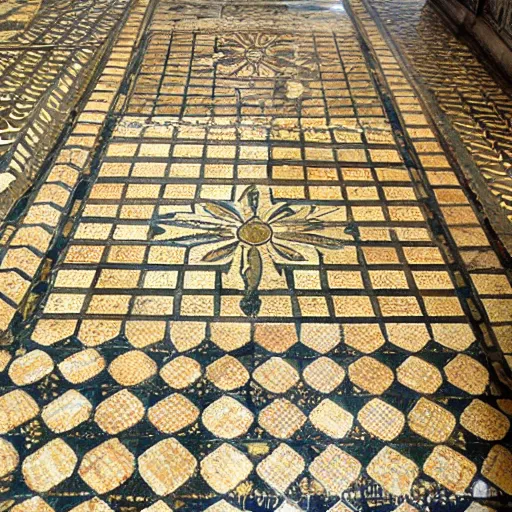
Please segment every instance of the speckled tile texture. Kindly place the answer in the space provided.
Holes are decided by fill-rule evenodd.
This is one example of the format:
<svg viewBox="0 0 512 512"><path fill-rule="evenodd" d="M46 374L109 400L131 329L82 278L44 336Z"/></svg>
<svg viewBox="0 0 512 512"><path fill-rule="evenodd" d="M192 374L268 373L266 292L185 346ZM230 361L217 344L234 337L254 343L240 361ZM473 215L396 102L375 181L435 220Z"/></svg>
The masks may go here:
<svg viewBox="0 0 512 512"><path fill-rule="evenodd" d="M139 0L133 2L72 126L66 132L39 180L0 235L0 511L25 512L486 512L510 510L512 490L511 414L512 300L508 256L468 186L452 146L411 79L415 69L396 53L397 44L363 0L222 2Z"/></svg>

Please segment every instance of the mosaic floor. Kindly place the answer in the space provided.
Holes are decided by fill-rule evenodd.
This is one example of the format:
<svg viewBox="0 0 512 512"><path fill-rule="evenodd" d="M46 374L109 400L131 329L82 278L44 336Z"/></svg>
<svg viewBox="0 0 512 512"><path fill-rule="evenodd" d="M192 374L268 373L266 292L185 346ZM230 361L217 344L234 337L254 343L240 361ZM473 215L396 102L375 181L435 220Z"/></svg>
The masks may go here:
<svg viewBox="0 0 512 512"><path fill-rule="evenodd" d="M107 0L95 3L125 9L70 123L62 122L60 138L32 188L13 208L0 232L0 512L392 512L486 512L512 510L512 369L512 291L506 229L496 232L485 202L466 181L465 157L487 179L480 161L467 151L469 138L446 139L446 124L425 101L424 84L401 39L382 25L380 0L314 1ZM502 165L507 168L510 133L501 128ZM501 112L510 121L512 98L502 89ZM503 187L497 195L506 217L511 195ZM58 9L58 1L43 0L41 8Z"/></svg>

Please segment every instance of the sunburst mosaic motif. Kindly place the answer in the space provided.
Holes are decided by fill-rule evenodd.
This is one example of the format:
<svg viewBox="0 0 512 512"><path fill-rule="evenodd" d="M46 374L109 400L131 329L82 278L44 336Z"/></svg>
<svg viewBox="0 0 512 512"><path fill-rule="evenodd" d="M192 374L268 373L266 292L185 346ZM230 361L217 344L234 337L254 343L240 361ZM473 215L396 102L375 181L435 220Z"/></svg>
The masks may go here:
<svg viewBox="0 0 512 512"><path fill-rule="evenodd" d="M243 192L237 205L223 201L198 203L194 207L195 213L174 213L157 219L154 239L171 241L178 246L197 248L190 253L189 262L200 264L212 263L217 264L226 263L229 268L234 266L239 272L245 284L245 295L240 305L244 313L249 316L257 316L262 303L258 296L258 288L264 272L264 262L273 264L274 269L266 267L265 272L270 280L274 271L280 273L280 268L288 263L318 265L320 248L335 250L343 248L341 237L346 223L342 214L336 207L328 206L321 207L312 205L294 207L287 203L271 204L269 189L262 195L256 186L250 186ZM346 227L344 233L351 231Z"/></svg>
<svg viewBox="0 0 512 512"><path fill-rule="evenodd" d="M496 183L485 185L490 161L497 173L505 164L506 131L491 119L504 119L512 101L482 66L482 86L466 82L476 68L473 51L449 32L421 0L408 1L406 18L433 24L429 33L404 23L394 3L377 0L303 1L44 0L24 27L0 46L8 58L0 61L2 159L0 163L0 211L9 212L0 228L0 512L494 512L512 510L511 391L512 288L509 281L508 236ZM422 36L451 77L460 94L429 95L428 83L442 93L447 88L424 57ZM494 138L484 162L466 152L468 144L479 153L485 138ZM464 59L443 55L443 44ZM484 98L482 109L466 98Z"/></svg>

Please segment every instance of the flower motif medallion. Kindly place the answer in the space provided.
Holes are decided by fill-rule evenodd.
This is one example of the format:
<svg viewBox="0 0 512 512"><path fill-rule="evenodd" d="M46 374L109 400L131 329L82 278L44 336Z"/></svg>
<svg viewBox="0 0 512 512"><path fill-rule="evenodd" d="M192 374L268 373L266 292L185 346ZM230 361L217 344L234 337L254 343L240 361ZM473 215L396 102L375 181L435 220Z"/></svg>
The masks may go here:
<svg viewBox="0 0 512 512"><path fill-rule="evenodd" d="M261 304L258 291L264 272L282 274L283 267L291 265L318 264L321 250L341 250L355 227L345 221L343 213L338 207L283 203L273 204L269 188L262 189L252 185L245 189L237 201L206 201L194 204L192 212L178 212L160 216L153 221L152 238L175 245L190 248L189 263L203 265L207 264L224 265L229 273L237 270L244 283L245 295L240 304L243 312L248 316L257 316Z"/></svg>

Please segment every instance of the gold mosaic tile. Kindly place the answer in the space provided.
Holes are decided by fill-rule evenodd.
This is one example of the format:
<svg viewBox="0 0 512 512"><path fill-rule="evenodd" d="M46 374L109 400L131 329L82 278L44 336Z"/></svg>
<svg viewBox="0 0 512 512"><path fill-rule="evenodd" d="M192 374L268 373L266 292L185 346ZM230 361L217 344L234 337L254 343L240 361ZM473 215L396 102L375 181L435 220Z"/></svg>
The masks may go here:
<svg viewBox="0 0 512 512"><path fill-rule="evenodd" d="M55 400L44 407L41 413L41 417L51 431L57 433L61 433L71 430L82 423L88 420L92 412L93 407L89 400L79 392L75 390L69 390Z"/></svg>
<svg viewBox="0 0 512 512"><path fill-rule="evenodd" d="M452 449L446 446L437 446L433 451L425 463L423 469L425 473L453 492L458 493L463 492L468 487L476 472L476 468L475 464L459 453Z"/></svg>
<svg viewBox="0 0 512 512"><path fill-rule="evenodd" d="M343 381L345 377L345 370L330 358L326 357L319 357L305 368L302 375L306 383L313 388L321 393L328 394L338 387Z"/></svg>
<svg viewBox="0 0 512 512"><path fill-rule="evenodd" d="M19 463L19 457L18 453L14 447L9 441L0 438L0 479L12 472L16 469Z"/></svg>
<svg viewBox="0 0 512 512"><path fill-rule="evenodd" d="M240 512L240 509L230 504L226 501L225 500L221 500L205 509L204 512Z"/></svg>
<svg viewBox="0 0 512 512"><path fill-rule="evenodd" d="M149 507L142 509L142 511L140 512L172 512L172 509L168 506L162 501L158 501Z"/></svg>
<svg viewBox="0 0 512 512"><path fill-rule="evenodd" d="M58 368L66 380L74 384L85 382L103 371L106 365L105 361L101 354L94 349L87 349L76 353L68 357L58 364Z"/></svg>
<svg viewBox="0 0 512 512"><path fill-rule="evenodd" d="M372 353L381 347L386 342L379 326L374 324L348 324L343 326L344 340L346 344L366 354Z"/></svg>
<svg viewBox="0 0 512 512"><path fill-rule="evenodd" d="M179 431L193 423L199 417L199 410L196 405L187 398L179 393L175 393L163 399L148 409L148 420L160 431L166 433L173 433Z"/></svg>
<svg viewBox="0 0 512 512"><path fill-rule="evenodd" d="M249 343L250 339L250 324L246 323L235 323L231 322L226 324L218 322L210 323L211 339L218 347L227 352L235 350Z"/></svg>
<svg viewBox="0 0 512 512"><path fill-rule="evenodd" d="M460 351L466 350L475 340L475 336L472 331L471 327L467 324L459 324L451 323L449 324L433 324L432 328L434 335L434 340L444 346L453 350Z"/></svg>
<svg viewBox="0 0 512 512"><path fill-rule="evenodd" d="M359 475L361 470L361 465L358 460L334 445L329 445L324 451L313 460L309 467L309 471L314 478L323 486L328 494L333 495L338 495L349 486L350 486Z"/></svg>
<svg viewBox="0 0 512 512"><path fill-rule="evenodd" d="M201 377L202 373L202 367L196 360L185 356L178 356L162 367L160 371L160 375L165 382L171 387L177 389L183 389L189 387Z"/></svg>
<svg viewBox="0 0 512 512"><path fill-rule="evenodd" d="M359 412L357 416L358 421L366 430L380 439L387 441L395 439L403 430L405 423L404 415L399 410L380 399L374 398L367 403Z"/></svg>
<svg viewBox="0 0 512 512"><path fill-rule="evenodd" d="M121 322L114 320L82 320L78 335L79 339L85 346L92 347L99 346L114 338L114 337L118 335L121 329Z"/></svg>
<svg viewBox="0 0 512 512"><path fill-rule="evenodd" d="M32 340L41 345L46 346L52 345L74 334L76 328L77 322L76 320L63 320L41 319L37 324L35 329L32 334Z"/></svg>
<svg viewBox="0 0 512 512"><path fill-rule="evenodd" d="M430 336L426 327L424 324L394 323L386 323L386 329L388 334L388 338L390 342L399 347L410 352L418 352L429 342Z"/></svg>
<svg viewBox="0 0 512 512"><path fill-rule="evenodd" d="M197 466L197 462L193 455L176 440L171 438L162 440L152 446L139 456L137 462L140 475L143 479L156 494L160 496L164 496L169 494L183 485L193 474Z"/></svg>
<svg viewBox="0 0 512 512"><path fill-rule="evenodd" d="M428 394L432 394L436 392L438 388L442 385L443 381L441 374L436 367L420 358L414 356L410 356L397 368L396 372L398 381L402 384L420 393Z"/></svg>
<svg viewBox="0 0 512 512"><path fill-rule="evenodd" d="M290 438L296 431L302 427L306 420L304 413L295 405L286 399L277 399L261 411L259 415L258 422L268 433L277 438L282 439Z"/></svg>
<svg viewBox="0 0 512 512"><path fill-rule="evenodd" d="M415 463L392 448L388 447L384 447L371 461L367 467L367 474L376 481L388 492L396 496L409 495L414 481L419 474L419 469Z"/></svg>
<svg viewBox="0 0 512 512"><path fill-rule="evenodd" d="M256 469L257 474L271 487L281 493L284 493L288 488L304 470L306 466L303 458L295 451L284 443L282 443L267 457L263 461L259 463Z"/></svg>
<svg viewBox="0 0 512 512"><path fill-rule="evenodd" d="M512 463L512 453L506 447L499 445L495 445L491 449L481 468L482 475L505 492L508 494L512 494L512 476L510 470Z"/></svg>
<svg viewBox="0 0 512 512"><path fill-rule="evenodd" d="M61 439L57 438L46 444L23 460L22 471L26 483L29 488L37 492L46 492L53 488L71 476L78 461L77 457L74 452L66 442Z"/></svg>
<svg viewBox="0 0 512 512"><path fill-rule="evenodd" d="M510 428L510 422L506 416L499 411L479 399L475 399L465 408L460 417L460 422L462 426L473 434L483 439L490 441L497 441L503 439L507 434Z"/></svg>
<svg viewBox="0 0 512 512"><path fill-rule="evenodd" d="M299 379L299 375L296 369L283 359L276 357L272 357L254 370L252 376L260 385L272 393L281 394L279 393L284 393L297 384Z"/></svg>
<svg viewBox="0 0 512 512"><path fill-rule="evenodd" d="M329 437L337 439L342 438L349 432L353 424L353 415L348 412L331 400L327 399L323 399L311 412L309 416L309 420L315 428L322 432Z"/></svg>
<svg viewBox="0 0 512 512"><path fill-rule="evenodd" d="M52 372L54 368L54 364L52 358L46 353L40 350L36 349L18 358L13 360L9 368L8 373L9 377L16 385L21 386L32 384L39 381Z"/></svg>
<svg viewBox="0 0 512 512"><path fill-rule="evenodd" d="M170 327L170 331L171 339L174 345L179 352L185 352L197 346L204 340L205 334L205 324L201 322L193 322L182 321L178 322L171 322Z"/></svg>
<svg viewBox="0 0 512 512"><path fill-rule="evenodd" d="M349 366L348 371L349 377L353 384L372 394L382 394L390 387L394 380L394 376L393 371L389 369L386 365L371 357L366 356L357 360Z"/></svg>
<svg viewBox="0 0 512 512"><path fill-rule="evenodd" d="M217 492L223 494L233 489L248 477L254 467L251 461L240 451L231 445L226 443L220 446L206 456L201 462L201 475L211 488Z"/></svg>
<svg viewBox="0 0 512 512"><path fill-rule="evenodd" d="M216 436L221 438L232 439L240 436L246 433L254 421L254 417L250 410L233 398L228 396L223 396L205 408L202 414L202 422L207 429Z"/></svg>
<svg viewBox="0 0 512 512"><path fill-rule="evenodd" d="M456 419L449 411L428 399L421 397L409 413L407 418L411 430L431 441L435 443L439 443L446 442L452 433L456 425Z"/></svg>
<svg viewBox="0 0 512 512"><path fill-rule="evenodd" d="M85 501L79 505L73 508L70 512L111 512L114 510L106 504L104 501L96 497L89 500Z"/></svg>
<svg viewBox="0 0 512 512"><path fill-rule="evenodd" d="M111 435L115 435L137 424L143 417L145 413L145 408L142 402L136 396L126 389L124 389L103 400L96 409L94 416L94 420L102 430Z"/></svg>
<svg viewBox="0 0 512 512"><path fill-rule="evenodd" d="M101 494L108 492L118 487L123 483L131 476L135 469L135 457L117 438L108 440L86 453L81 462L78 471L80 476L92 489Z"/></svg>
<svg viewBox="0 0 512 512"><path fill-rule="evenodd" d="M140 349L158 342L162 341L165 335L166 323L164 322L150 321L128 321L125 325L125 334L130 344L134 347Z"/></svg>
<svg viewBox="0 0 512 512"><path fill-rule="evenodd" d="M40 409L38 405L30 395L24 391L16 389L0 396L0 433L5 434L37 416Z"/></svg>
<svg viewBox="0 0 512 512"><path fill-rule="evenodd" d="M459 354L444 367L444 371L449 382L455 386L470 394L475 395L482 394L485 390L489 381L489 374L486 368L472 358L464 354Z"/></svg>
<svg viewBox="0 0 512 512"><path fill-rule="evenodd" d="M148 379L157 373L157 365L149 356L142 352L133 350L123 354L114 359L109 366L108 370L113 379L123 386L135 386Z"/></svg>
<svg viewBox="0 0 512 512"><path fill-rule="evenodd" d="M314 5L300 10L288 2L245 4L185 3L177 8L171 0L101 0L128 15L117 28L84 49L67 43L87 29L76 30L75 9L96 12L78 1L60 8L45 4L49 24L61 27L59 15L69 22L64 31L43 53L68 58L81 51L105 56L106 65L90 78L89 93L47 172L1 232L0 327L2 331L0 415L0 477L13 510L100 512L118 510L231 512L254 508L284 512L311 510L341 512L367 507L412 512L432 506L445 510L471 510L472 494L490 493L494 502L507 502L493 487L511 493L509 448L488 443L505 439L511 424L505 386L508 368L498 368L509 348L508 284L478 211L463 187L453 143L439 132L435 109L427 115L416 87L403 73L416 77L409 61L396 58L410 47L389 46L389 31L404 25L421 1L410 0L395 24L375 23L374 7L395 10L399 0L350 0L345 10ZM500 112L508 99L491 95L486 101ZM466 92L451 105L475 107ZM20 173L33 168L26 155L16 163ZM27 298L30 283L40 267L39 284ZM482 90L494 90L483 73ZM31 154L33 144L16 146ZM495 398L482 398L489 386ZM499 370L490 374L484 360ZM481 478L469 489L480 467ZM7 56L16 69L16 55Z"/></svg>

